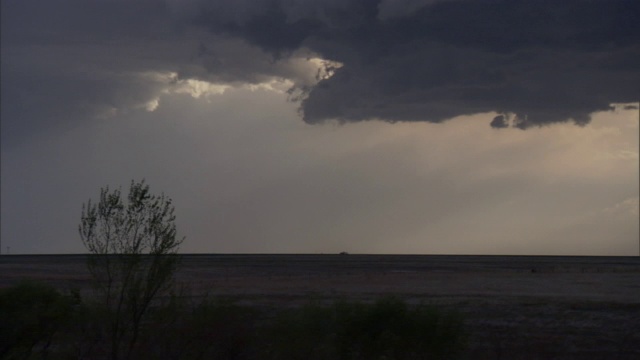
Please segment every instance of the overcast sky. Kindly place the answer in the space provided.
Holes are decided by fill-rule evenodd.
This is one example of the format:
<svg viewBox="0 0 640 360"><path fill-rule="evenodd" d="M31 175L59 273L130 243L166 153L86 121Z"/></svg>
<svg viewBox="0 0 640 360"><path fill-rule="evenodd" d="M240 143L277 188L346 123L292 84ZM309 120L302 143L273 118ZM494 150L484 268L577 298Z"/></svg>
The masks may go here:
<svg viewBox="0 0 640 360"><path fill-rule="evenodd" d="M629 0L505 0L483 1L461 0L94 0L3 0L1 4L1 252L22 253L84 253L77 230L82 203L97 197L102 186L127 188L132 179L146 179L153 192L163 192L174 200L179 234L187 237L181 251L199 253L339 253L618 255L639 255L639 196L640 2Z"/></svg>

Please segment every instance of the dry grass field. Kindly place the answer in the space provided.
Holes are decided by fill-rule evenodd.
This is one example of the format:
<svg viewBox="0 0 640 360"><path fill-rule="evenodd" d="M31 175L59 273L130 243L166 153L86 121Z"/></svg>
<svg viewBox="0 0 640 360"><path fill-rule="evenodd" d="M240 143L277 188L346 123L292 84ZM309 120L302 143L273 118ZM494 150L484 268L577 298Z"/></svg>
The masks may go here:
<svg viewBox="0 0 640 360"><path fill-rule="evenodd" d="M406 255L184 255L177 279L190 297L219 296L233 298L240 303L264 308L298 306L311 300L328 302L338 299L371 301L385 295L396 295L411 303L427 303L462 313L469 336L468 355L469 359L640 359L640 257L549 257L527 256L428 256ZM12 285L23 279L36 279L54 285L62 290L73 289L89 292L91 288L84 255L0 256L0 288Z"/></svg>

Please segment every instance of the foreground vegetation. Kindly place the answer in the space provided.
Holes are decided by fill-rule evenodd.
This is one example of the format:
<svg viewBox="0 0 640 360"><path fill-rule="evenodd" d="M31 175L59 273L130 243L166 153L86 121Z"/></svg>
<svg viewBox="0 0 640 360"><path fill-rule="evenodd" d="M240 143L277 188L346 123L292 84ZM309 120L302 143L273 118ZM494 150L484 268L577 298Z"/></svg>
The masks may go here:
<svg viewBox="0 0 640 360"><path fill-rule="evenodd" d="M184 239L177 237L174 212L171 199L162 194L158 196L151 193L144 181L132 182L126 198L119 190L101 189L98 201L84 203L78 229L81 240L90 254L87 265L92 278L93 292L86 298L82 298L79 291L64 294L44 283L25 282L0 291L0 359L216 359L220 360L263 359L303 360L340 359L346 360L405 359L453 359L461 353L464 340L461 321L457 316L426 306L410 306L396 298L384 298L372 303L337 302L329 303L312 302L300 308L276 309L257 309L215 299L206 299L198 303L191 302L189 297L175 295L174 275L179 261L178 250Z"/></svg>
<svg viewBox="0 0 640 360"><path fill-rule="evenodd" d="M0 359L106 359L115 357L137 359L389 359L455 359L462 354L465 339L461 319L455 314L440 311L432 306L411 306L396 298L390 297L380 299L374 303L344 302L323 303L310 301L307 305L298 308L278 309L259 309L217 299L208 299L195 303L178 296L169 297L153 305L138 333L123 333L123 344L132 344L130 350L113 352L110 343L111 319L109 310L99 302L81 298L77 292L64 294L45 284L26 282L0 291Z"/></svg>

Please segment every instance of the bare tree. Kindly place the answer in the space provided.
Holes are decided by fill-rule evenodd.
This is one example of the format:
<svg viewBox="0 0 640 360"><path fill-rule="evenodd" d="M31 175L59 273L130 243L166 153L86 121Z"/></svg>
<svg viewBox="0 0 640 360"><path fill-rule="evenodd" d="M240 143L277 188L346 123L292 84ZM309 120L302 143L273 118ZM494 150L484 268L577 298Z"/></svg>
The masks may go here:
<svg viewBox="0 0 640 360"><path fill-rule="evenodd" d="M90 200L82 206L82 215L79 227L79 233L83 243L90 253L88 260L88 267L97 287L99 299L108 311L109 321L110 350L112 359L129 358L136 344L145 315L156 298L170 290L173 284L173 277L179 260L177 254L180 245L185 239L177 239L174 211L171 200L163 194L159 196L152 195L144 181L132 182L126 201L121 197L121 190L109 191L108 187L101 189L98 203L94 204Z"/></svg>

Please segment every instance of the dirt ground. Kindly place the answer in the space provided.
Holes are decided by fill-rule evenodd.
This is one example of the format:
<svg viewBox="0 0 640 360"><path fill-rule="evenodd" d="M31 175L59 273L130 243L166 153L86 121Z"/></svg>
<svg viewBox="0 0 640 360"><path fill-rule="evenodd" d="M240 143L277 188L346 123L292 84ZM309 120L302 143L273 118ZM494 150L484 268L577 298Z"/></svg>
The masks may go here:
<svg viewBox="0 0 640 360"><path fill-rule="evenodd" d="M238 302L261 307L297 306L313 299L331 301L337 299L370 301L385 295L397 295L412 303L425 303L456 311L463 316L469 336L469 359L640 359L640 257L567 257L356 255L184 255L177 277L178 282L184 285L189 296L223 296L235 298ZM0 256L0 288L8 286L24 278L37 279L48 282L62 289L90 289L90 284L84 255L57 255L53 256Z"/></svg>

